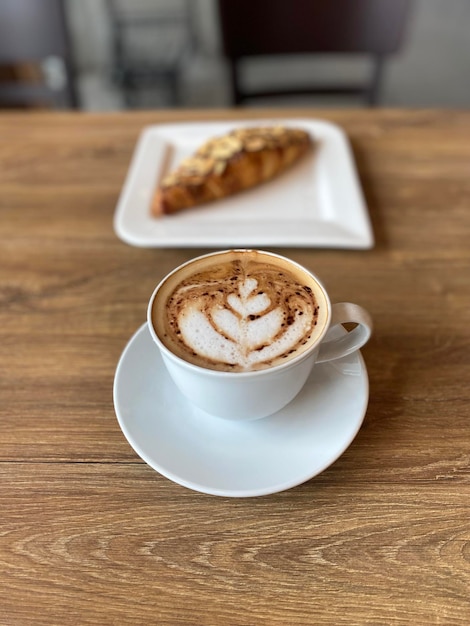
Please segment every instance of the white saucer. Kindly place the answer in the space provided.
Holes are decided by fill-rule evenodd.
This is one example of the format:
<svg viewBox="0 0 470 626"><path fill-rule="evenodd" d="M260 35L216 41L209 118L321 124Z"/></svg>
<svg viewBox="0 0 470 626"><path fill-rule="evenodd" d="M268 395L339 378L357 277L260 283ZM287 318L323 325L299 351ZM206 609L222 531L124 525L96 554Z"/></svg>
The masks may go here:
<svg viewBox="0 0 470 626"><path fill-rule="evenodd" d="M250 497L270 494L291 488L310 479L324 470L340 457L354 439L364 419L368 401L368 378L365 364L359 352L333 362L317 365L302 391L289 405L274 415L253 422L232 422L208 415L188 402L179 392L167 374L158 350L145 323L130 340L119 361L114 382L114 405L119 424L126 438L137 454L154 469L172 481L191 489L213 495L235 497Z"/></svg>

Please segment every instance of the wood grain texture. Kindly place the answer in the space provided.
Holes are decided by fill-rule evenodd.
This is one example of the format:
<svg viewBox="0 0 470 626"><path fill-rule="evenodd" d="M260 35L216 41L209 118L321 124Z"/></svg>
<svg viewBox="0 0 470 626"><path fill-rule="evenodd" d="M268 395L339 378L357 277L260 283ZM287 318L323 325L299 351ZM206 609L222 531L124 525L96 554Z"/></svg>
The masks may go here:
<svg viewBox="0 0 470 626"><path fill-rule="evenodd" d="M290 491L262 498L234 500L194 493L161 477L136 456L121 433L112 408L112 387L115 367L127 340L145 319L146 304L153 287L174 266L206 250L131 248L117 239L112 228L113 213L140 130L156 122L272 117L272 111L178 111L113 114L0 114L0 622L1 626L91 624L232 625L383 624L466 626L470 619L470 244L470 113L454 111L321 111L276 109L276 116L325 118L341 125L349 136L373 224L377 244L371 251L276 249L314 270L327 285L333 300L355 300L370 310L375 322L375 335L363 351L370 377L370 402L364 425L346 453L322 475Z"/></svg>

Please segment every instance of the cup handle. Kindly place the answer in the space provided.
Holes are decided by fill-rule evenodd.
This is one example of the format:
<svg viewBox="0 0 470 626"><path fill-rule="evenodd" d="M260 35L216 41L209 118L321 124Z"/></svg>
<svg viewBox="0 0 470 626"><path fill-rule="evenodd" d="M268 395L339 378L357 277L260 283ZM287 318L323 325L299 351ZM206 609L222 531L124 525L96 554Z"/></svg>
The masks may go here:
<svg viewBox="0 0 470 626"><path fill-rule="evenodd" d="M317 363L329 361L346 356L361 348L370 338L372 331L372 321L371 317L367 311L358 305L346 302L344 303L337 303L332 306L332 316L330 324L330 329L339 324L348 323L348 322L358 324L355 328L340 337L322 342L316 361Z"/></svg>

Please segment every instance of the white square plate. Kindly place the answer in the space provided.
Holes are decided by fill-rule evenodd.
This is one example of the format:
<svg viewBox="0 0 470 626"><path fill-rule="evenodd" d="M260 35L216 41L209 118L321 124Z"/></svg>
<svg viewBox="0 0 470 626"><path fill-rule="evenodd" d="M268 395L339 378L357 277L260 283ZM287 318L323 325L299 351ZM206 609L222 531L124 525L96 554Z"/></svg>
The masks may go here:
<svg viewBox="0 0 470 626"><path fill-rule="evenodd" d="M141 133L115 213L114 226L117 235L125 242L135 246L148 247L251 247L274 246L340 248L372 248L374 241L367 209L357 175L351 150L344 132L337 126L325 121L309 119L272 120L164 124L147 127ZM257 187L225 199L176 214L155 218L150 213L151 201L158 181L209 138L224 134L236 126L278 125L300 127L311 133L316 142L316 149L278 177Z"/></svg>

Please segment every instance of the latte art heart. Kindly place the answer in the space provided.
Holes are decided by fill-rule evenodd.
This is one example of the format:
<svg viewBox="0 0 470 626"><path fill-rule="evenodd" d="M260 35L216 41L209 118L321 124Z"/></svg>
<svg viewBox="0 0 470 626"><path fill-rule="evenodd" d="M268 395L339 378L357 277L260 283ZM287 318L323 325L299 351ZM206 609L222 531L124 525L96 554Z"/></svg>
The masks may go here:
<svg viewBox="0 0 470 626"><path fill-rule="evenodd" d="M318 307L311 289L298 281L286 271L280 271L280 267L254 263L244 266L237 261L206 272L200 272L181 282L173 292L168 300L169 320L168 335L180 354L189 355L188 360L206 367L236 371L259 369L290 357L307 343L317 322Z"/></svg>

